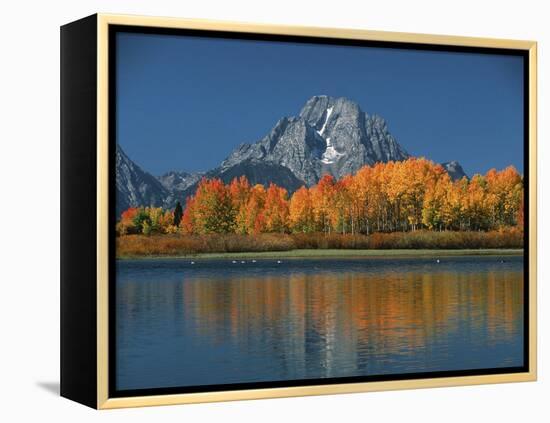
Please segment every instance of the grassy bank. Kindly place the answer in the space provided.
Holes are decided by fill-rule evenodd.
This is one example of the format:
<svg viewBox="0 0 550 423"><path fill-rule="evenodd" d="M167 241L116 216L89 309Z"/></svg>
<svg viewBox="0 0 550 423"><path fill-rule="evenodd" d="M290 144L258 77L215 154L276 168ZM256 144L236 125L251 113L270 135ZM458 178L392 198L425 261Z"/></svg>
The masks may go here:
<svg viewBox="0 0 550 423"><path fill-rule="evenodd" d="M205 259L291 259L301 258L304 259L312 258L377 258L392 257L396 258L417 257L421 258L430 257L476 256L504 256L519 255L523 254L523 249L488 249L430 250L425 249L419 250L361 250L339 249L329 249L321 250L304 249L300 250L279 251L265 252L246 252L208 253L190 254L178 256L149 256L146 258L182 258ZM121 259L144 258L144 256L122 256Z"/></svg>
<svg viewBox="0 0 550 423"><path fill-rule="evenodd" d="M445 250L447 254L503 254L509 251L520 251L523 247L523 237L521 231L491 232L436 232L419 231L406 233L378 233L368 236L363 235L319 234L263 234L252 236L231 234L225 235L204 235L200 236L182 235L127 235L116 238L116 257L148 257L152 256L177 257L195 256L200 255L206 257L305 257L351 256L428 255L440 254Z"/></svg>

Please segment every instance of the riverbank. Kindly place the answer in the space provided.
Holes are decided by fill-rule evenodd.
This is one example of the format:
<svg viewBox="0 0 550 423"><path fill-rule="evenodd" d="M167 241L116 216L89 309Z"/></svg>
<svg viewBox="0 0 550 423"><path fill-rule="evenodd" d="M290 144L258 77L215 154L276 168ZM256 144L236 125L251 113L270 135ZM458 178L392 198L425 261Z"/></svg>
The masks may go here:
<svg viewBox="0 0 550 423"><path fill-rule="evenodd" d="M331 249L298 249L300 250L257 252L237 252L215 253L204 253L173 256L160 255L154 256L119 256L118 259L152 259L156 258L171 259L183 259L187 258L200 259L279 259L284 258L288 259L297 258L386 258L390 257L397 258L417 257L420 258L432 257L477 256L500 256L523 255L523 249L456 249L452 250L432 249L406 250L408 249L384 250Z"/></svg>
<svg viewBox="0 0 550 423"><path fill-rule="evenodd" d="M452 254L478 254L489 251L521 250L523 246L523 233L518 230L488 232L424 231L389 233L377 233L370 235L330 234L282 234L272 233L253 235L223 234L195 235L173 234L139 235L124 235L116 238L116 255L121 258L130 257L195 257L199 256L232 257L307 257L377 256L412 255L417 256L426 252L450 250Z"/></svg>

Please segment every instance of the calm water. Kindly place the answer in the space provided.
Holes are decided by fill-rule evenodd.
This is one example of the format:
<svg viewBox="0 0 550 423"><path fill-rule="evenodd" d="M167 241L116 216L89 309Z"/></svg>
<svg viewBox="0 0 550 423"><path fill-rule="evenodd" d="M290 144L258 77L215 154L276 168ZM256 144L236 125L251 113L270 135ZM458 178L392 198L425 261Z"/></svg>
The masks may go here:
<svg viewBox="0 0 550 423"><path fill-rule="evenodd" d="M309 260L263 260L234 264L229 260L197 260L194 265L188 260L126 260L117 262L117 368L116 381L117 389L133 389L318 378L517 366L523 366L523 266L521 257L462 257L441 259L439 264L432 259L331 259Z"/></svg>

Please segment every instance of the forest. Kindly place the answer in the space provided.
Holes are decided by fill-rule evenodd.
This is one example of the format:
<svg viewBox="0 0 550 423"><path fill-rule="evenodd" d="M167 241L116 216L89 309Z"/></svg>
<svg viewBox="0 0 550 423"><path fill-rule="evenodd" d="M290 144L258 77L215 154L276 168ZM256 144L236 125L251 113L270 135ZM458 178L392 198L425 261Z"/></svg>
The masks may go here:
<svg viewBox="0 0 550 423"><path fill-rule="evenodd" d="M431 246L436 238L444 246L446 237L468 237L465 247L478 248L483 246L482 237L501 237L503 242L496 242L495 247L510 247L510 233L514 234L513 247L521 246L524 206L523 178L512 165L500 171L492 169L485 174L453 181L442 166L422 158L411 158L404 161L381 163L363 167L355 175L348 175L337 181L331 175L324 175L317 184L309 188L304 186L290 195L287 190L274 184L252 186L244 176L236 178L226 185L219 179L202 178L194 195L185 199L185 208L178 202L173 211L157 207L129 208L122 213L116 227L119 239L129 235L173 235L219 239L219 235L238 235L239 242L249 245L252 241L245 238L269 239L266 235L289 235L294 240L318 240L310 243L312 248L322 248L320 239L327 238L334 240L340 238L361 240L371 246L373 239L393 239L398 249L398 240L429 237ZM281 239L271 236L270 240Z"/></svg>

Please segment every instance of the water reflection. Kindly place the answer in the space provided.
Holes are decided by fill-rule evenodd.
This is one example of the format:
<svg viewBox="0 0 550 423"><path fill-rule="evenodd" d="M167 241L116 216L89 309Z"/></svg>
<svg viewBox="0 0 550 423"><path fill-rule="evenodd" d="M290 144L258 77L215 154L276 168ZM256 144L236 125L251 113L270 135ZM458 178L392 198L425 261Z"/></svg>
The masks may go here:
<svg viewBox="0 0 550 423"><path fill-rule="evenodd" d="M349 376L515 366L522 366L523 318L523 277L520 257L504 265L495 259L471 258L449 260L443 267L416 260L400 262L379 260L368 264L356 261L307 261L303 264L294 262L287 269L270 263L257 263L253 269L230 269L225 262L202 263L196 269L177 262L119 262L117 301L117 351L118 363L117 386L122 389Z"/></svg>

